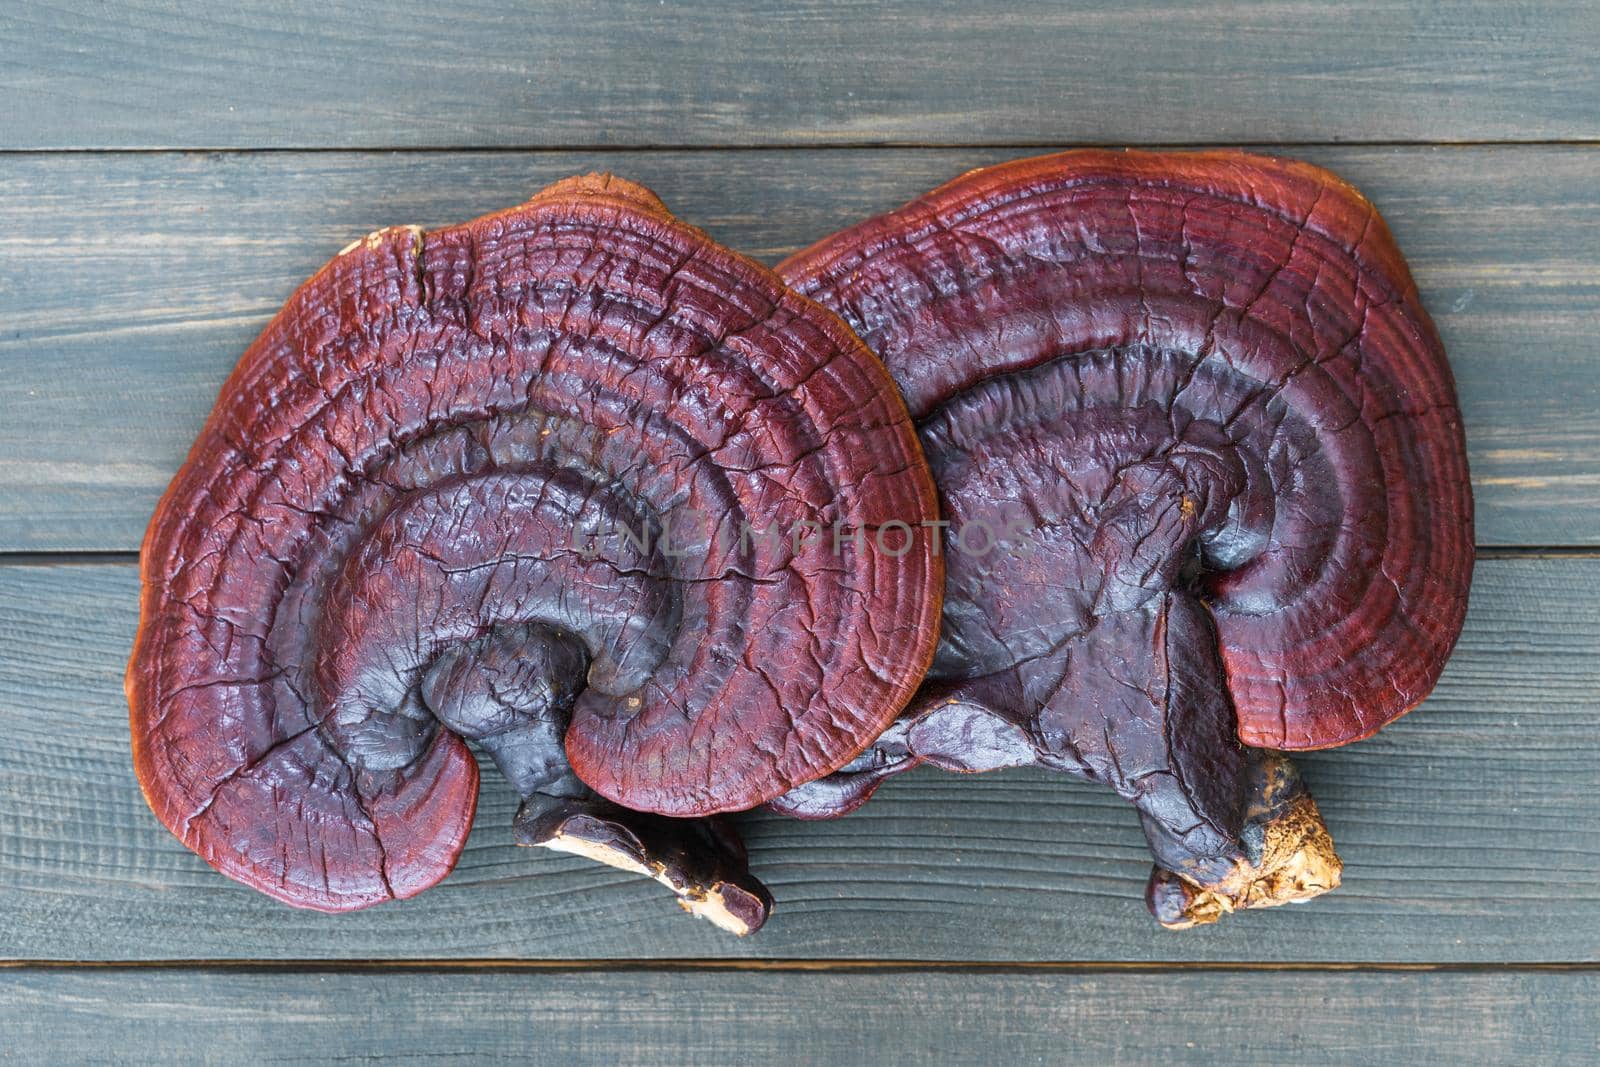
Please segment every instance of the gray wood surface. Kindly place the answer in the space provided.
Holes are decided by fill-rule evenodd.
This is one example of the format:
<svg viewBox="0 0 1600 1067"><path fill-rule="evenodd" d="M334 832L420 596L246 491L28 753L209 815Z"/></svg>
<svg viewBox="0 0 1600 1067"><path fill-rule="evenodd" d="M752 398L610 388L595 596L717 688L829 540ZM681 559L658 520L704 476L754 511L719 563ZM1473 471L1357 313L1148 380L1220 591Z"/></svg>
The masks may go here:
<svg viewBox="0 0 1600 1067"><path fill-rule="evenodd" d="M744 819L755 869L775 890L780 908L760 935L740 941L684 916L655 884L577 859L520 850L510 844L511 792L490 770L473 834L456 873L414 901L333 917L289 909L215 874L161 827L142 801L129 764L120 674L134 625L136 575L128 565L0 567L0 859L0 956L16 959L428 958L661 959L696 957L911 960L1206 961L1600 961L1600 760L1599 558L1514 558L1480 562L1466 634L1433 699L1374 739L1351 748L1305 756L1304 767L1348 867L1343 888L1307 906L1235 916L1215 927L1173 934L1154 925L1140 899L1149 861L1132 810L1102 790L1038 772L955 777L928 770L895 781L857 815L832 823L799 823L763 814Z"/></svg>
<svg viewBox="0 0 1600 1067"><path fill-rule="evenodd" d="M1591 0L1376 0L1372 2L824 0L392 3L11 0L0 4L0 1061L232 1062L444 1057L560 1063L1594 1063L1600 1056L1600 351L1600 21ZM395 222L440 226L519 201L550 179L598 168L642 179L715 236L767 261L973 166L1070 143L1270 144L1340 171L1374 198L1397 233L1453 357L1466 416L1482 545L1510 548L1480 563L1467 630L1435 696L1374 740L1302 761L1348 866L1345 887L1318 901L1175 935L1154 927L1138 898L1149 862L1132 811L1105 792L1040 773L905 776L855 817L829 824L745 818L755 866L781 900L769 928L742 942L682 916L658 887L582 860L514 849L509 792L491 770L473 836L455 874L418 900L338 918L286 909L217 875L163 830L142 802L129 763L121 673L135 623L136 577L126 555L238 355L296 284L351 238ZM102 967L93 961L181 961L161 967ZM1361 961L1448 969L1345 968Z"/></svg>
<svg viewBox="0 0 1600 1067"><path fill-rule="evenodd" d="M443 225L521 201L545 182L603 166L652 184L678 212L735 246L769 261L860 217L889 208L972 166L1020 154L1017 150L855 150L688 153L319 153L0 156L0 470L0 551L135 550L158 494L177 467L232 363L295 286L349 240L384 224ZM1600 544L1600 390L1593 326L1600 312L1600 147L1438 148L1297 148L1295 154L1331 167L1363 187L1386 214L1409 258L1448 346L1460 384L1475 482L1480 543L1504 545Z"/></svg>
<svg viewBox="0 0 1600 1067"><path fill-rule="evenodd" d="M0 1019L10 1054L25 1062L53 1063L86 1059L160 1063L419 1061L435 1058L567 1064L819 1065L1068 1063L1112 1067L1158 1063L1457 1064L1552 1064L1593 1062L1600 1053L1600 978L1597 974L1261 971L926 973L719 972L715 971L329 973L111 970L0 972Z"/></svg>
<svg viewBox="0 0 1600 1067"><path fill-rule="evenodd" d="M341 0L246 0L226 4L141 0L93 6L12 0L0 20L0 148L526 146L847 142L984 143L1115 141L1551 140L1600 138L1600 24L1587 0L1397 0L1351 3L1142 0L970 4L954 0L800 0L571 2L395 4Z"/></svg>

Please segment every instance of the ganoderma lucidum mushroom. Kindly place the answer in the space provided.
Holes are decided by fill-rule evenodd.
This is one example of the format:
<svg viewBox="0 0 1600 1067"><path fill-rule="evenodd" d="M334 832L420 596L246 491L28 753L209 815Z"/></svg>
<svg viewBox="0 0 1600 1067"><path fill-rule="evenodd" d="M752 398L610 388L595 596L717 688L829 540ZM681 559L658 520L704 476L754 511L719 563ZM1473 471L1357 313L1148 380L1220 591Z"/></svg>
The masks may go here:
<svg viewBox="0 0 1600 1067"><path fill-rule="evenodd" d="M338 912L417 894L451 871L473 820L479 773L463 737L477 742L525 799L517 823L519 842L563 849L658 877L693 911L741 934L760 926L771 904L730 828L707 816L756 806L849 760L893 721L925 672L936 641L943 564L922 532L884 555L849 537L789 537L791 530L861 530L934 517L935 493L905 406L877 360L835 316L786 289L773 273L674 219L646 188L594 174L551 185L526 205L442 231L388 228L350 246L298 290L241 360L152 520L144 543L142 620L127 677L136 770L151 807L173 832L221 872L293 905Z"/></svg>
<svg viewBox="0 0 1600 1067"><path fill-rule="evenodd" d="M885 361L916 417L950 528L986 526L950 550L942 639L927 683L900 720L855 763L774 803L796 816L835 817L863 803L882 779L923 762L962 772L1034 764L1103 782L1136 805L1157 864L1146 897L1157 919L1173 928L1211 921L1235 909L1306 899L1336 886L1342 869L1316 808L1282 751L1332 747L1364 738L1420 702L1433 686L1462 626L1473 557L1472 510L1462 428L1448 362L1398 249L1375 209L1354 188L1315 166L1236 153L1160 154L1078 151L976 170L897 210L827 238L779 266L788 283L839 313Z"/></svg>

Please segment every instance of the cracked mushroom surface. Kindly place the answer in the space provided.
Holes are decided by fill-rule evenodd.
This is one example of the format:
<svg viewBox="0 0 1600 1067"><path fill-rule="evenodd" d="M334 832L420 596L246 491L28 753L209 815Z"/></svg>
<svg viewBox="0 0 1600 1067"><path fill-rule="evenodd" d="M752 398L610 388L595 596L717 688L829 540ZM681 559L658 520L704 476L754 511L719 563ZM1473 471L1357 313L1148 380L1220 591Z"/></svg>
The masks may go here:
<svg viewBox="0 0 1600 1067"><path fill-rule="evenodd" d="M525 798L517 838L657 876L693 910L740 932L757 927L770 904L729 827L699 818L755 806L847 762L894 720L924 674L936 640L943 563L920 533L903 553L881 554L848 537L789 536L795 530L866 529L935 515L933 486L906 408L879 362L834 315L792 292L771 272L674 219L646 188L593 174L555 184L522 206L439 231L387 228L351 245L299 289L242 358L151 522L142 551L142 619L126 678L136 770L151 807L173 832L221 872L291 904L336 912L415 895L450 872L472 824L479 775L465 738L488 754Z"/></svg>
<svg viewBox="0 0 1600 1067"><path fill-rule="evenodd" d="M926 684L896 725L842 772L799 788L772 806L800 817L836 817L864 802L882 779L923 762L962 772L1035 764L1103 782L1136 805L1158 865L1146 896L1166 926L1193 926L1237 909L1309 898L1338 884L1341 866L1314 805L1282 751L1332 747L1365 738L1420 702L1433 687L1462 627L1473 559L1472 507L1462 427L1450 367L1398 248L1374 207L1351 186L1313 165L1237 153L1143 153L1092 150L1064 153L975 170L899 209L836 234L779 265L791 286L838 312L886 363L916 418L950 527L1006 532L1001 544L976 536L949 547L941 640Z"/></svg>

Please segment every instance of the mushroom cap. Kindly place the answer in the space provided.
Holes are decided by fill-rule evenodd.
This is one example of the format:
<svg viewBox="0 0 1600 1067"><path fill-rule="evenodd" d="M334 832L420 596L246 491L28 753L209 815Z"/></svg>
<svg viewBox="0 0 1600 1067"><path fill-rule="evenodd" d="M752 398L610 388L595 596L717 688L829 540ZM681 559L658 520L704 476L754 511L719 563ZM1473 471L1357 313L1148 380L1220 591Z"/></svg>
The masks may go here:
<svg viewBox="0 0 1600 1067"><path fill-rule="evenodd" d="M1031 506L1049 492L1050 473L1028 470L1041 455L1062 455L1063 478L1101 474L1208 487L1215 515L1195 514L1198 498L1185 495L1169 526L1198 526L1196 574L1184 578L1213 614L1241 741L1259 747L1312 750L1365 738L1421 701L1436 681L1462 626L1473 559L1472 506L1462 427L1450 367L1399 250L1375 208L1349 184L1308 164L1231 152L1153 153L1086 150L1017 161L971 172L900 208L831 236L783 262L778 271L792 286L838 312L885 362L918 420L949 519L960 519L964 493L1003 497L1011 488ZM983 594L958 587L958 563L952 559L942 650L980 643L1003 624L972 625L952 608ZM1037 604L990 604L1021 634L1029 611L1051 601L1046 590ZM1079 545L1098 566L1113 549L1137 562L1142 543Z"/></svg>
<svg viewBox="0 0 1600 1067"><path fill-rule="evenodd" d="M459 688L471 657L502 646L544 649L518 669L583 674L518 682L572 713L565 746L574 770L598 793L628 808L682 817L749 808L846 763L891 722L922 678L936 642L943 565L920 530L904 552L877 553L848 533L935 516L935 492L904 404L876 358L834 315L788 290L772 272L674 219L648 189L594 174L554 184L525 205L441 231L388 228L350 246L301 287L243 356L149 526L142 553L142 619L126 678L136 770L151 807L180 838L222 872L292 904L339 911L418 893L450 871L472 824L477 763L431 707L489 698Z"/></svg>

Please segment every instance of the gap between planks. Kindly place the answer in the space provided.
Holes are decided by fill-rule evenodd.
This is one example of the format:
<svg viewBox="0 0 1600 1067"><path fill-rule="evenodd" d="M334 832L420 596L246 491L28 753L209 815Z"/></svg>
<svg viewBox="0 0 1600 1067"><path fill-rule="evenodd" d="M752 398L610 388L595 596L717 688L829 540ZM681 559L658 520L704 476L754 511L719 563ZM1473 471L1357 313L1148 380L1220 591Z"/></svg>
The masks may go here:
<svg viewBox="0 0 1600 1067"><path fill-rule="evenodd" d="M255 973L522 973L792 972L797 973L911 973L934 972L982 975L1055 973L1078 974L1201 972L1205 973L1303 972L1308 973L1437 973L1456 974L1507 973L1600 973L1600 963L1515 961L1465 962L1221 962L1019 961L999 962L946 960L916 961L830 959L719 959L715 958L558 960L452 959L342 960L312 959L246 960L212 959L174 960L0 960L0 971L217 971Z"/></svg>

